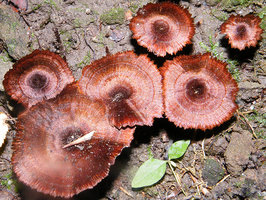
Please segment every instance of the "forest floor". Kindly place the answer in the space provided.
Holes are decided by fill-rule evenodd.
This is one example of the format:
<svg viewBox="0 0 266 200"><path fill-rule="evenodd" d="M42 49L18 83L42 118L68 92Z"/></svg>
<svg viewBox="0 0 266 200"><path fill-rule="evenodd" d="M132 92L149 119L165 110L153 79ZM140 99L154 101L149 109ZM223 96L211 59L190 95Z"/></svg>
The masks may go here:
<svg viewBox="0 0 266 200"><path fill-rule="evenodd" d="M178 55L189 55L210 52L219 59L229 63L228 68L238 83L239 91L237 98L238 110L232 119L221 126L207 131L186 130L176 127L165 119L156 119L152 127L137 127L130 147L123 150L112 167L108 176L93 189L82 192L72 198L77 200L88 199L116 200L133 199L139 200L146 199L239 199L266 199L265 156L265 132L266 122L265 95L266 89L265 34L265 26L266 10L262 0L192 0L174 2L188 9L194 19L196 31L191 44L186 46ZM12 141L16 134L15 125L17 114L16 105L6 94L2 85L4 75L12 66L14 62L36 49L46 49L58 53L66 59L77 80L80 76L83 67L100 58L106 56L107 48L111 54L122 51L133 50L139 54L145 53L156 63L160 66L167 58L172 60L173 56L167 56L159 59L137 44L132 38L132 34L129 28L130 15L134 16L138 9L149 2L157 2L146 0L78 0L29 0L27 11L18 12L8 1L0 1L0 111L9 113L13 120L9 121L10 129L4 144L0 150L0 199L15 199L30 200L55 199L43 195L19 183L12 171L12 167L10 162L12 154ZM232 14L246 15L251 13L257 15L264 19L261 25L264 29L263 38L256 47L239 51L231 48L220 32L219 26ZM131 184L133 177L142 163L149 159L150 153L155 158L163 160L167 158L167 150L174 141L189 139L191 143L183 157L174 161L177 165L174 170L180 177L179 184L168 166L165 176L157 183L149 187L138 189L132 189Z"/></svg>

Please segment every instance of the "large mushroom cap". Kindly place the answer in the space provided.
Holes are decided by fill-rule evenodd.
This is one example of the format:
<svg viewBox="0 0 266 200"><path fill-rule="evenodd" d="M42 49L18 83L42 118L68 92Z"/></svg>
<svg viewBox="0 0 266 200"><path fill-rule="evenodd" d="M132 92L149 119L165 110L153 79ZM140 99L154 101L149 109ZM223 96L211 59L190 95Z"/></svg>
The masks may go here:
<svg viewBox="0 0 266 200"><path fill-rule="evenodd" d="M34 52L24 57L15 63L12 69L5 74L5 78L3 82L6 92L15 100L27 107L29 107L45 99L53 98L61 92L66 85L74 81L74 78L71 71L68 67L67 63L58 55L47 50L41 51L36 49Z"/></svg>
<svg viewBox="0 0 266 200"><path fill-rule="evenodd" d="M211 57L209 53L204 55L188 56L180 56L171 61L166 61L162 69L163 79L163 85L165 109L165 113L169 120L173 122L178 126L185 128L203 129L202 130L210 129L222 123L231 118L237 107L235 100L238 89L236 81L232 78L230 73L226 70L226 64Z"/></svg>
<svg viewBox="0 0 266 200"><path fill-rule="evenodd" d="M118 130L108 124L105 107L102 103L89 100L87 96L80 95L74 90L70 96L65 92L54 100L50 100L39 103L27 110L18 117L18 132L13 143L13 147L14 151L12 159L13 168L19 180L40 192L48 194L52 196L70 197L86 189L93 187L105 177L106 177L109 171L110 165L114 164L115 159L124 147L128 146L133 138L134 129ZM85 135L89 135L88 139L76 145L64 146Z"/></svg>
<svg viewBox="0 0 266 200"><path fill-rule="evenodd" d="M78 83L81 91L89 96L93 99L99 99L105 102L108 107L108 116L111 124L119 128L128 126L143 125L149 125L151 126L155 117L161 117L163 112L162 93L161 76L155 65L144 55L137 56L137 55L130 51L129 52L119 53L105 57L92 63L91 65L87 66L83 69L82 75Z"/></svg>
<svg viewBox="0 0 266 200"><path fill-rule="evenodd" d="M130 24L130 28L133 33L133 38L137 40L138 44L147 48L151 52L152 52L158 56L165 56L166 53L173 54L180 50L187 44L191 43L191 40L195 32L193 21L189 12L181 7L173 3L169 2L163 2L154 4L150 3L145 6L138 11L137 15L131 20Z"/></svg>
<svg viewBox="0 0 266 200"><path fill-rule="evenodd" d="M235 16L231 15L227 21L222 24L220 28L222 33L226 34L226 38L228 38L231 45L231 47L241 50L246 49L244 48L252 46L254 47L257 45L257 41L261 39L261 35L263 31L260 27L260 24L261 20L259 17L252 15L247 15L243 17L239 15Z"/></svg>

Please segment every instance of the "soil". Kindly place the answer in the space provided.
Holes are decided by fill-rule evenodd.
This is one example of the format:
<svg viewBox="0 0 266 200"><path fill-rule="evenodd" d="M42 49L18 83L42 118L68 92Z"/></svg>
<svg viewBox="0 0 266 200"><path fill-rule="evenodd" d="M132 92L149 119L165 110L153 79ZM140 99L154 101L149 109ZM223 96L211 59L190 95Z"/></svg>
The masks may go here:
<svg viewBox="0 0 266 200"><path fill-rule="evenodd" d="M237 100L239 107L238 111L231 120L218 127L208 131L186 130L176 127L165 119L156 119L152 127L137 127L130 147L124 150L111 168L109 175L93 189L82 192L72 198L77 200L88 199L116 200L129 199L225 199L266 199L265 170L265 129L266 125L265 104L266 67L265 58L265 30L263 34L263 38L257 46L240 51L230 48L227 41L219 31L220 26L230 14L239 14L243 15L252 13L264 18L262 25L265 29L265 5L262 0L247 1L223 0L191 0L174 2L188 9L194 19L196 27L196 33L193 38L193 44L187 46L180 52L176 56L184 54L189 55L211 51L212 55L229 63L228 67L234 78L238 81L239 89ZM135 40L131 39L132 34L129 28L130 17L135 15L137 10L152 0L126 0L81 0L77 1L67 0L28 1L28 7L26 11L18 11L10 1L0 1L0 111L6 113L11 119L7 122L10 127L4 144L0 150L0 199L20 199L25 200L58 199L43 195L20 183L12 172L12 167L10 162L12 154L12 141L16 134L15 127L16 117L20 107L7 96L1 83L5 74L12 66L14 62L36 49L48 49L59 54L66 59L74 74L75 78L79 78L83 67L104 56L109 52L113 54L120 51L133 50L138 54L147 54L160 67L166 59L172 59L174 55L163 58L158 58L137 44ZM183 139L190 139L191 143L185 155L180 159L175 161L176 165L175 172L180 176L181 187L176 181L171 171L168 167L165 176L155 185L137 190L131 188L131 182L139 166L148 159L151 152L155 158L166 159L169 146L174 142Z"/></svg>

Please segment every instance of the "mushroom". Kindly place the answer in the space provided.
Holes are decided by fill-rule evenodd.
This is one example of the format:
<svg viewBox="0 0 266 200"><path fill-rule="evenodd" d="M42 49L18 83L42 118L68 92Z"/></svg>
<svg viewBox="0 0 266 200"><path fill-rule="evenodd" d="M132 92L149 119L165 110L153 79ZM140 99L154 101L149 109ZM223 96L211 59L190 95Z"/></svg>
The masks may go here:
<svg viewBox="0 0 266 200"><path fill-rule="evenodd" d="M119 130L109 125L104 104L98 101L92 101L88 97L77 92L76 86L72 85L61 94L54 99L41 102L28 109L18 116L17 133L13 143L14 152L12 158L13 169L19 180L40 192L48 194L52 196L58 196L68 198L88 188L92 188L104 178L108 175L110 166L114 164L116 156L118 156L123 148L128 146L133 138L134 129L127 129Z"/></svg>
<svg viewBox="0 0 266 200"><path fill-rule="evenodd" d="M43 100L53 98L61 92L66 85L73 82L74 78L71 71L68 67L67 63L58 55L49 51L45 50L41 51L39 50L35 50L30 54L24 57L15 63L12 69L11 69L5 74L5 78L3 82L4 87L6 91L11 97L12 99L16 100L20 103L22 103L25 107L29 107Z"/></svg>
<svg viewBox="0 0 266 200"><path fill-rule="evenodd" d="M238 87L236 82L228 71L226 67L227 64L217 60L217 59L211 57L209 53L201 55L189 56L180 56L171 61L167 60L161 70L163 77L163 87L164 97L165 113L169 120L177 125L186 129L188 128L201 129L203 130L210 129L221 124L231 118L237 107L235 101Z"/></svg>
<svg viewBox="0 0 266 200"><path fill-rule="evenodd" d="M153 63L148 59L146 55L142 55L138 56L129 50L128 52L123 52L107 56L90 64L83 69L81 78L78 82L81 92L87 95L92 99L96 99L104 101L108 108L108 116L110 124L118 128L130 126L131 127L138 125L147 125L151 126L155 117L161 118L163 111L161 75L159 71Z"/></svg>
<svg viewBox="0 0 266 200"><path fill-rule="evenodd" d="M226 34L226 38L228 38L232 48L236 48L240 50L242 50L246 48L251 46L255 47L257 45L257 41L261 39L261 35L263 31L260 27L260 25L261 19L258 17L250 14L243 17L239 15L233 16L235 15L231 15L228 20L221 25L220 30L221 28L221 33Z"/></svg>
<svg viewBox="0 0 266 200"><path fill-rule="evenodd" d="M186 44L190 44L193 36L195 32L195 28L193 24L193 20L190 13L185 9L173 3L169 2L163 2L154 4L150 3L146 5L138 11L136 16L131 20L130 24L130 28L133 33L133 38L137 40L138 44L147 48L151 52L159 56L165 57L166 53L173 54L182 49Z"/></svg>

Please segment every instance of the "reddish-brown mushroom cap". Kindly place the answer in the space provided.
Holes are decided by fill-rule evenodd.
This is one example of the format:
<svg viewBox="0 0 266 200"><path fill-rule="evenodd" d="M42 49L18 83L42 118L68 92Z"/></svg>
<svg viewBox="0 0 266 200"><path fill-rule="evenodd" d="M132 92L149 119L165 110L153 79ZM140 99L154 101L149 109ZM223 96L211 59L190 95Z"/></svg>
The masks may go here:
<svg viewBox="0 0 266 200"><path fill-rule="evenodd" d="M71 71L68 67L67 63L58 55L49 51L45 50L46 51L35 50L34 52L24 57L15 63L12 69L11 69L5 74L5 78L3 84L7 93L15 100L27 107L29 107L43 100L53 98L61 92L66 85L74 81L74 78Z"/></svg>
<svg viewBox="0 0 266 200"><path fill-rule="evenodd" d="M71 87L68 91L52 100L44 101L33 106L18 117L18 132L13 143L14 152L12 158L13 169L20 181L39 191L53 196L70 197L86 189L93 187L105 177L108 175L110 166L114 163L116 156L118 156L123 148L128 146L133 138L134 129L127 129L119 130L108 125L105 107L102 103L95 101L91 101L88 97L79 94L75 91L70 95L66 94L71 91ZM68 146L64 146L75 140L89 133L92 134L89 139L79 144Z"/></svg>
<svg viewBox="0 0 266 200"><path fill-rule="evenodd" d="M228 20L221 25L220 30L221 28L221 33L226 34L226 38L228 38L232 48L236 48L240 50L242 50L246 48L251 46L255 47L257 45L257 41L261 39L261 35L263 31L260 27L260 24L261 20L259 17L252 15L247 15L243 17L239 15L235 16L231 15Z"/></svg>
<svg viewBox="0 0 266 200"><path fill-rule="evenodd" d="M85 67L83 70L82 75L78 82L81 92L93 99L99 99L105 102L108 107L108 115L110 123L111 124L119 128L128 126L143 125L149 125L151 126L155 117L161 117L163 111L161 75L155 65L148 59L146 55L142 55L138 56L130 51L108 56L94 62L90 65Z"/></svg>
<svg viewBox="0 0 266 200"><path fill-rule="evenodd" d="M187 44L191 43L191 40L195 32L195 29L193 24L193 20L190 13L185 9L173 3L169 2L163 2L154 4L150 3L145 6L138 11L137 15L131 20L130 24L130 28L133 33L133 38L137 40L138 44L147 48L151 52L152 52L158 56L165 56L166 53L173 54L180 50Z"/></svg>
<svg viewBox="0 0 266 200"><path fill-rule="evenodd" d="M226 64L211 57L209 53L204 55L188 56L180 56L171 61L166 61L161 71L163 75L163 89L164 95L165 113L169 120L173 122L178 126L185 128L185 129L190 128L206 130L217 126L231 118L237 107L235 100L238 89L236 81L232 78L230 73L226 70Z"/></svg>

